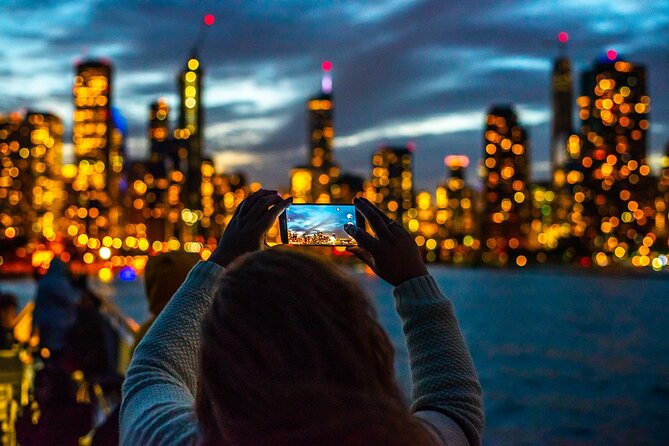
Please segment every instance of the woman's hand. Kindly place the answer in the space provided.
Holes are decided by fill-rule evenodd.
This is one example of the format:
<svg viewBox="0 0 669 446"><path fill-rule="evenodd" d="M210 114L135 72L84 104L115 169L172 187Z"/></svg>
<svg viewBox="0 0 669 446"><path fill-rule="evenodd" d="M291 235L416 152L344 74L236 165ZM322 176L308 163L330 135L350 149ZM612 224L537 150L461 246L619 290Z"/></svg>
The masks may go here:
<svg viewBox="0 0 669 446"><path fill-rule="evenodd" d="M358 242L358 247L348 247L347 250L351 252L370 267L377 275L394 286L397 286L413 278L428 274L420 252L411 235L403 228L375 207L372 203L365 199L355 198L354 203L357 210L363 214L376 234L376 238L363 229L351 224L345 227L346 232Z"/></svg>
<svg viewBox="0 0 669 446"><path fill-rule="evenodd" d="M260 189L243 200L237 208L209 260L225 267L238 257L247 253L262 249L266 232L270 229L276 219L292 202L292 197L282 199L276 191Z"/></svg>

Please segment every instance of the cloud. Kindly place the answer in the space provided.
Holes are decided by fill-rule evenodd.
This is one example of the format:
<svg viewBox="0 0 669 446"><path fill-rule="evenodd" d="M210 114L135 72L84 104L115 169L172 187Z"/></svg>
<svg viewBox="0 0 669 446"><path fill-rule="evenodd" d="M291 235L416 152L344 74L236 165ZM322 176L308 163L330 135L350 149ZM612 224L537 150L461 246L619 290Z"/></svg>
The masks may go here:
<svg viewBox="0 0 669 446"><path fill-rule="evenodd" d="M651 117L651 152L658 152L669 139L669 13L665 0L637 2L611 2L604 0L529 0L458 2L438 0L377 0L270 2L168 0L159 2L138 2L127 0L90 0L48 1L14 0L0 4L0 56L4 60L0 73L0 102L3 112L28 106L58 113L66 123L66 135L71 134L73 60L85 53L93 57L110 57L114 65L114 102L129 122L128 150L134 157L146 156L147 106L158 97L168 97L174 121L178 115L176 74L183 68L199 33L204 12L216 13L216 24L208 30L198 53L204 69L204 93L207 154L224 153L228 164L245 168L252 179L271 185L286 185L289 168L306 160L306 116L304 103L320 86L320 62L326 58L334 62L336 157L344 169L369 174L369 157L380 143L404 144L410 139L417 143L416 176L419 186L430 189L445 176L441 160L446 153L466 153L474 165L480 157L483 116L491 103L515 103L521 123L530 129L534 177L541 176L548 153L551 61L558 53L555 37L563 29L571 34L568 51L578 75L600 53L612 46L649 68L649 86L653 109Z"/></svg>

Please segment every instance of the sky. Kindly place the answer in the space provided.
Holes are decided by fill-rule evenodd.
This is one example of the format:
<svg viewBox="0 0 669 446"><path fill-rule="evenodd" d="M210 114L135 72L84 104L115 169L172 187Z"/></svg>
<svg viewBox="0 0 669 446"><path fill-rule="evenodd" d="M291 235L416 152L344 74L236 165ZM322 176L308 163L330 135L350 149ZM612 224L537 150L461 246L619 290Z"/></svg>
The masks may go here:
<svg viewBox="0 0 669 446"><path fill-rule="evenodd" d="M445 178L444 155L465 153L472 159L467 178L476 186L476 166L481 156L484 115L491 104L513 103L530 136L531 176L535 181L548 178L550 107L549 84L552 61L559 53L557 36L562 30L570 34L567 50L576 71L576 92L580 89L577 76L605 51L615 49L624 59L647 65L651 103L649 153L652 166L656 168L665 145L669 142L669 0L467 0L295 0L157 1L97 0L1 0L0 9L0 113L27 108L59 114L66 123L66 141L71 141L71 93L75 61L103 56L114 63L113 102L128 122L128 155L132 160L147 157L147 120L149 104L162 96L174 107L177 103L176 73L185 65L206 14L214 14L216 19L198 53L204 69L205 152L224 171L242 171L266 187L288 188L290 167L307 162L306 99L319 92L322 60L332 60L335 108L335 157L343 170L369 178L371 153L382 144L416 144L414 176L418 189L432 190ZM71 143L64 150L71 154Z"/></svg>

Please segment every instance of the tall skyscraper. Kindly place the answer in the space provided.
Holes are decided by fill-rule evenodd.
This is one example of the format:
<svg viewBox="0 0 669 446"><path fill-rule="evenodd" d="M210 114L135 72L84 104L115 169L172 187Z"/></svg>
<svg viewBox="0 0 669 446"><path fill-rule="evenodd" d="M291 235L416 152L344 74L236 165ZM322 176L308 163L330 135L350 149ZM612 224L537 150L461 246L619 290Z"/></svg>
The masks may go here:
<svg viewBox="0 0 669 446"><path fill-rule="evenodd" d="M669 229L668 225L669 215L669 141L665 147L665 151L662 160L660 177L658 183L658 195L655 200L655 211L656 211L654 232L660 239L660 243L665 250L669 245Z"/></svg>
<svg viewBox="0 0 669 446"><path fill-rule="evenodd" d="M647 140L646 136L649 125L650 98L647 94L645 67L622 60L611 50L582 75L582 93L578 100L581 123L581 162L583 173L583 194L582 201L587 224L585 235L590 251L596 253L595 262L601 266L632 256L632 261L648 264L650 260L645 249L639 254L635 249L651 232L654 210L650 191L655 190L650 177L650 168L646 163Z"/></svg>
<svg viewBox="0 0 669 446"><path fill-rule="evenodd" d="M29 234L25 233L24 211L22 203L28 198L24 196L23 183L19 177L22 172L29 172L29 149L21 147L18 140L19 135L18 131L24 119L20 113L12 113L5 116L0 115L0 160L1 164L0 187L0 238L3 247L13 245L13 240L20 237L24 240L23 245L27 239Z"/></svg>
<svg viewBox="0 0 669 446"><path fill-rule="evenodd" d="M63 126L61 119L52 114L28 111L25 116L15 113L0 118L0 161L2 168L2 175L0 181L0 239L9 239L20 238L25 241L55 241L64 195L61 179Z"/></svg>
<svg viewBox="0 0 669 446"><path fill-rule="evenodd" d="M180 163L179 170L185 173L185 205L193 211L200 209L201 203L200 191L201 175L201 167L204 139L204 111L202 104L203 69L200 62L195 54L188 60L185 69L179 74L179 86L180 94L178 127L175 131L175 138L179 147L178 152Z"/></svg>
<svg viewBox="0 0 669 446"><path fill-rule="evenodd" d="M562 55L555 60L553 66L551 88L552 110L551 139L551 165L554 182L564 184L564 175L565 165L568 159L567 146L568 137L573 133L573 80L570 60L566 55ZM565 33L560 33L560 40L564 46L566 43Z"/></svg>
<svg viewBox="0 0 669 446"><path fill-rule="evenodd" d="M150 147L150 157L152 161L157 161L162 160L165 156L165 147L168 143L170 139L169 130L169 117L170 109L168 104L164 100L160 99L150 105L149 114L149 127L148 132Z"/></svg>
<svg viewBox="0 0 669 446"><path fill-rule="evenodd" d="M87 61L76 65L73 93L74 102L73 131L74 152L77 172L69 197L69 205L66 212L76 230L68 231L73 237L78 234L82 235L80 245L90 237L98 237L110 231L110 211L113 205L110 193L110 173L119 166L119 154L112 150L113 127L111 106L112 80L112 67L107 61Z"/></svg>
<svg viewBox="0 0 669 446"><path fill-rule="evenodd" d="M375 204L392 219L406 224L406 214L414 205L412 151L409 147L395 147L381 146L372 156L372 174L371 181L366 188L366 197Z"/></svg>
<svg viewBox="0 0 669 446"><path fill-rule="evenodd" d="M341 172L339 166L335 163L333 150L334 132L333 119L334 105L331 73L332 65L328 60L322 63L323 75L321 85L321 92L307 101L308 160L306 165L298 166L291 171L291 194L297 202L320 202L324 203L342 201L341 188L338 184Z"/></svg>
<svg viewBox="0 0 669 446"><path fill-rule="evenodd" d="M507 251L522 247L529 230L529 220L530 216L528 187L529 173L528 139L525 129L519 124L515 113L510 105L496 105L491 107L486 117L486 128L484 134L483 164L481 170L483 181L483 215L481 221L482 238L489 250L483 261L505 264L508 260Z"/></svg>

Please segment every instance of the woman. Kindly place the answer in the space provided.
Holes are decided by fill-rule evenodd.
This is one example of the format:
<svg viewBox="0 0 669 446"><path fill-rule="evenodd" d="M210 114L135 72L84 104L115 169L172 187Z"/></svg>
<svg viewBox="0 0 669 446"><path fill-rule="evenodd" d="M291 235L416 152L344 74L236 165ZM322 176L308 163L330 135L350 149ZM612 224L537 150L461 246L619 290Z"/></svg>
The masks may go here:
<svg viewBox="0 0 669 446"><path fill-rule="evenodd" d="M128 445L404 445L479 444L483 420L480 385L450 305L428 274L411 236L365 200L355 199L356 208L365 215L376 236L354 227L347 229L360 245L350 250L393 286L396 306L403 321L411 362L414 395L411 411L404 404L394 378L392 347L358 285L331 264L292 248L261 250L264 234L292 199L282 200L275 192L260 190L246 199L238 208L210 259L196 265L136 350L126 378L121 416L121 443Z"/></svg>

